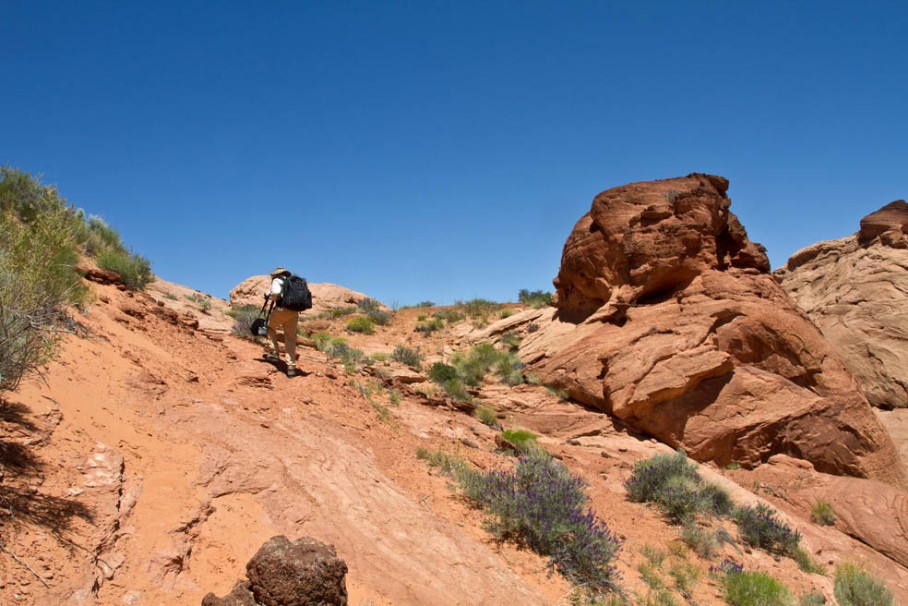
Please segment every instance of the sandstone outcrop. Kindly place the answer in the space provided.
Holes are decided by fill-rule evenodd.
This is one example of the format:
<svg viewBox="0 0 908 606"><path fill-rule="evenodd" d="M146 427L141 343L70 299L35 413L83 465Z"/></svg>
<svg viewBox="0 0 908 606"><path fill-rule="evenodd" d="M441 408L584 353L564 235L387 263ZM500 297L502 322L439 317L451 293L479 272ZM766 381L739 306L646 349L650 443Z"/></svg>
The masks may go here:
<svg viewBox="0 0 908 606"><path fill-rule="evenodd" d="M565 244L560 272L555 280L557 308L529 314L539 330L527 331L519 353L543 381L566 391L580 403L603 410L697 459L754 467L779 452L810 461L818 470L834 474L874 478L904 486L906 476L891 441L874 416L858 386L819 331L774 281L762 246L749 241L742 225L729 210L728 180L713 176L693 173L687 177L628 185L605 191L595 198L590 212L580 219ZM507 320L512 331L522 319L515 316Z"/></svg>
<svg viewBox="0 0 908 606"><path fill-rule="evenodd" d="M794 254L783 269L776 270L775 275L782 286L819 328L835 349L863 389L869 401L876 406L886 409L908 407L908 204L904 201L895 201L862 219L859 231L850 237L817 243Z"/></svg>
<svg viewBox="0 0 908 606"><path fill-rule="evenodd" d="M314 316L326 311L354 307L362 300L371 298L367 295L338 285L327 283L308 283L313 299L313 308L303 313L307 316ZM246 305L261 306L263 302L263 293L270 288L271 278L265 274L248 278L236 286L229 294L229 302L232 307ZM379 305L383 311L389 311L385 305Z"/></svg>

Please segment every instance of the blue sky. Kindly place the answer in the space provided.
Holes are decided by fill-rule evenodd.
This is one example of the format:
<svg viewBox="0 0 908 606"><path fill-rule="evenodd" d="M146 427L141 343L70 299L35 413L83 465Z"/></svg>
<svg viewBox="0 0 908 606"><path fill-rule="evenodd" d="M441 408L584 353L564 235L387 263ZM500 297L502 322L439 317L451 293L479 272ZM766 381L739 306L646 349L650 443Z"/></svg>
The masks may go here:
<svg viewBox="0 0 908 606"><path fill-rule="evenodd" d="M894 199L905 198L908 187L908 44L908 4L902 1L622 2L452 1L314 2L54 2L3 0L0 4L0 116L0 163L41 175L73 203L107 220L161 277L222 297L241 280L283 264L315 282L335 282L398 305L479 297L513 301L520 288L551 290L565 238L598 192L624 183L706 172L729 177L732 206L753 239L766 245L775 268L800 247L856 232L860 218Z"/></svg>

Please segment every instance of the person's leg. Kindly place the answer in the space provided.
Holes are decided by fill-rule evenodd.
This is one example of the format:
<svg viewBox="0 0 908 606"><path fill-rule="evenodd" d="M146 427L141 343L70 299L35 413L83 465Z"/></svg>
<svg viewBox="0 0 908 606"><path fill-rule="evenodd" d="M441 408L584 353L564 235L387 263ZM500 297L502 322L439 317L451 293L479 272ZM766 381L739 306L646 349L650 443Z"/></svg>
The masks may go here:
<svg viewBox="0 0 908 606"><path fill-rule="evenodd" d="M277 331L279 327L276 309L271 311L273 312L269 315L267 327L267 339L266 346L268 350L264 356L267 358L279 359L279 349Z"/></svg>
<svg viewBox="0 0 908 606"><path fill-rule="evenodd" d="M285 354L288 369L296 369L296 344L297 338L298 316L297 312L287 311L287 318L282 321L282 328L284 332Z"/></svg>

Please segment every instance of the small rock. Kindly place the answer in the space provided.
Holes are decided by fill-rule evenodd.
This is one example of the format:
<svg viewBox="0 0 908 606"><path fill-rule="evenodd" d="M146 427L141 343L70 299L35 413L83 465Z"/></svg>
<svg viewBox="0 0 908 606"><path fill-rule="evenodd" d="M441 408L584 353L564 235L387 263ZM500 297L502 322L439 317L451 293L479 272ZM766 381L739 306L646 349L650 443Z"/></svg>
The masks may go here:
<svg viewBox="0 0 908 606"><path fill-rule="evenodd" d="M480 447L476 442L467 438L461 438L461 443L470 448L479 449Z"/></svg>
<svg viewBox="0 0 908 606"><path fill-rule="evenodd" d="M573 438L566 441L567 445L577 446L582 446L582 444L579 439Z"/></svg>

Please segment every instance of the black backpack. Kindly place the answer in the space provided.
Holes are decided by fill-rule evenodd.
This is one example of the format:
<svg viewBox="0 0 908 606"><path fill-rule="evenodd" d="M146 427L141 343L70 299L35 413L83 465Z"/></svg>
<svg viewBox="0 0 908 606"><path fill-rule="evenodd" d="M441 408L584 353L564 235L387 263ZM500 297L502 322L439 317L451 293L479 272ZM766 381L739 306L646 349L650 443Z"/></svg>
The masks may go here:
<svg viewBox="0 0 908 606"><path fill-rule="evenodd" d="M282 308L295 311L304 311L312 308L312 296L305 279L295 275L291 275L290 277L283 280L281 298L278 304Z"/></svg>

